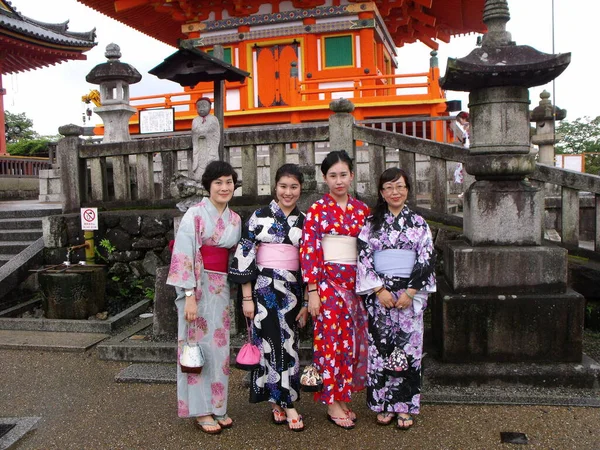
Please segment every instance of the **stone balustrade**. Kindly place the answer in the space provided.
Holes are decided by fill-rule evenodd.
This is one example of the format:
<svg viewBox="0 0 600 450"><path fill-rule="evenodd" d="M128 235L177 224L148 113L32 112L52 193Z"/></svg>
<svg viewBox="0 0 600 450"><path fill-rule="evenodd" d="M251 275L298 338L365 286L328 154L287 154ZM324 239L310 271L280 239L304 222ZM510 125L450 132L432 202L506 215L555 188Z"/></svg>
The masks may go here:
<svg viewBox="0 0 600 450"><path fill-rule="evenodd" d="M251 204L270 191L270 182L276 169L285 162L299 163L306 177L305 193L323 192L323 185L318 166L328 150L344 148L354 155L356 164L356 192L367 201L376 195L376 180L383 169L397 164L406 169L415 188L409 193L409 201L430 219L462 227L461 215L456 215L458 201L452 175L457 162L466 163L469 153L462 147L403 134L374 127L370 124L356 124L348 113L333 113L332 119L345 117L346 122L335 120L320 123L236 128L225 130L225 147L231 163L241 172L242 188L235 193L246 204ZM96 206L100 204L110 208L122 206L159 206L172 207L178 200L171 197L169 182L176 173L186 173L191 164L192 143L190 135L137 139L123 143L85 144L79 139L80 127L61 129L66 137L59 142L60 167L71 167L61 171L64 212L77 212L81 206ZM548 200L546 226L558 230L565 245L574 249L580 242L580 233L586 240L587 248L596 254L600 246L600 211L598 200L600 193L600 177L537 164L536 170L528 179L560 186L563 201ZM578 215L580 192L588 192L585 203L586 214Z"/></svg>

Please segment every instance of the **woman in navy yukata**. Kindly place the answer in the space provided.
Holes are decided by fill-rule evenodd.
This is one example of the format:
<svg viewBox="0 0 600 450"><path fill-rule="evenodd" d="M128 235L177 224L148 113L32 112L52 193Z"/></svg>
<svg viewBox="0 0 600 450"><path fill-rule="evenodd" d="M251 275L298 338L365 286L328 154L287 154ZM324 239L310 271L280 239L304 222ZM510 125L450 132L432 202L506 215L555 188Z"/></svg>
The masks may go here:
<svg viewBox="0 0 600 450"><path fill-rule="evenodd" d="M250 403L269 401L272 411L272 419L275 424L288 424L289 429L296 432L305 430L303 420L295 408L294 402L299 399L300 385L300 368L298 350L299 337L297 328L305 326L308 315L300 269L299 250L305 216L297 207L302 188L303 176L296 164L285 164L277 170L275 180L275 198L269 205L255 211L246 223L229 272L229 280L241 284L243 296L242 305L244 316L252 320L254 342L261 351L260 367L251 372Z"/></svg>

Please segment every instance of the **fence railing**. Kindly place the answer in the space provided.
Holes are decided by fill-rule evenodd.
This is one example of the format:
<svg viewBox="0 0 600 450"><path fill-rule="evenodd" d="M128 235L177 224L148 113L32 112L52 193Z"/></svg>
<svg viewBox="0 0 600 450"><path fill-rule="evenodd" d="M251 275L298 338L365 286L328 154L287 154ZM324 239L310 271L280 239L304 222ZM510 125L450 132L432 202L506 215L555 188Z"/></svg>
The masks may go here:
<svg viewBox="0 0 600 450"><path fill-rule="evenodd" d="M315 190L319 176L318 166L323 155L331 148L344 148L355 153L357 181L356 188L360 195L368 199L377 195L376 181L385 168L395 165L403 167L409 175L413 186L426 186L425 190L413 188L409 193L408 201L430 219L457 226L462 226L462 218L455 213L458 200L449 187L456 162L466 163L470 153L459 146L408 135L376 128L372 128L373 124L355 124L350 114L339 113L331 116L329 123L319 123L225 129L225 148L234 167L240 168L242 184L241 194L247 204L255 201L262 194L268 193L276 169L285 162L299 163L307 179L306 188ZM141 139L121 143L83 145L76 136L66 136L59 144L60 167L69 167L73 169L61 172L63 191L63 212L77 211L82 206L90 206L99 202L120 202L131 206L157 203L171 198L170 183L174 175L192 167L192 144L190 135ZM592 197L593 237L590 250L597 255L600 248L600 177L537 164L536 170L528 179L554 187L561 192L560 215L554 227L560 234L563 246L574 248L580 244L580 200L582 196ZM447 129L447 120L420 120L407 121L406 130L416 128L416 122L422 122L428 130ZM428 131L423 135L430 137L433 131ZM386 127L390 123L381 121Z"/></svg>
<svg viewBox="0 0 600 450"><path fill-rule="evenodd" d="M0 158L0 176L4 177L23 178L35 178L39 176L39 171L50 168L50 163L48 158L37 158L12 156L4 156Z"/></svg>

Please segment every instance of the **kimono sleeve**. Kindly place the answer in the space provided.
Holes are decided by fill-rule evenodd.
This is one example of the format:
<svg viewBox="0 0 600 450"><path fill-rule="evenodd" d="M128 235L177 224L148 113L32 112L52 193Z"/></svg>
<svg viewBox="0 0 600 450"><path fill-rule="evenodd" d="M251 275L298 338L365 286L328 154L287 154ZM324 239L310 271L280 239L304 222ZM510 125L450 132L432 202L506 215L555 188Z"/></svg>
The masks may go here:
<svg viewBox="0 0 600 450"><path fill-rule="evenodd" d="M321 279L321 275L323 263L323 254L321 246L321 239L322 235L320 225L320 207L319 203L315 203L309 209L304 220L303 231L300 249L300 260L302 273L304 282L317 284Z"/></svg>
<svg viewBox="0 0 600 450"><path fill-rule="evenodd" d="M172 255L169 273L166 283L170 285L184 289L191 289L196 288L200 284L195 275L195 257L201 244L201 237L203 230L203 222L201 216L196 214L196 209L190 208L182 218L176 237Z"/></svg>
<svg viewBox="0 0 600 450"><path fill-rule="evenodd" d="M367 221L357 239L357 247L358 253L356 279L356 293L360 295L366 295L372 293L374 289L384 285L383 281L377 274L374 268L374 250L371 241L373 239L370 221Z"/></svg>
<svg viewBox="0 0 600 450"><path fill-rule="evenodd" d="M258 245L256 238L256 226L257 222L255 211L244 226L242 232L241 237L237 245L233 259L230 266L228 279L233 282L242 284L256 280L258 276L258 268L256 262L256 253Z"/></svg>
<svg viewBox="0 0 600 450"><path fill-rule="evenodd" d="M415 248L416 254L416 260L407 287L416 289L420 291L429 292L436 292L435 261L435 250L431 231L424 219L416 215L415 222L421 222L420 233L420 238L417 240Z"/></svg>

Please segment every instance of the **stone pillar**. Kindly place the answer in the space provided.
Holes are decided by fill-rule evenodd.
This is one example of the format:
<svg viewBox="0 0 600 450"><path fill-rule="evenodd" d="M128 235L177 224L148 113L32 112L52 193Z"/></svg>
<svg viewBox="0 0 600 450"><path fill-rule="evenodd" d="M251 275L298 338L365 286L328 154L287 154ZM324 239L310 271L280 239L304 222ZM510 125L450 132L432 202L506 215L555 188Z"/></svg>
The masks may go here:
<svg viewBox="0 0 600 450"><path fill-rule="evenodd" d="M84 174L85 166L79 159L78 148L80 141L79 136L83 134L83 127L71 124L60 127L58 132L65 137L59 141L57 147L59 167L62 168L61 172L62 211L64 214L78 212L81 206L82 194L82 190L81 181Z"/></svg>
<svg viewBox="0 0 600 450"><path fill-rule="evenodd" d="M5 112L4 107L3 98L6 93L5 87L3 89L2 76L2 58L0 58L0 113L4 119ZM0 130L0 155L7 155L6 144L6 136L5 127L1 125Z"/></svg>
<svg viewBox="0 0 600 450"><path fill-rule="evenodd" d="M557 247L542 246L543 191L525 179L535 168L534 156L530 151L528 108L529 103L528 88L547 83L560 74L570 62L570 54L547 55L527 46L516 46L504 26L510 17L506 0L486 0L483 17L488 29L481 47L474 50L466 58L448 61L447 70L441 84L444 89L470 91L469 102L472 138L465 170L477 179L464 194L464 240L450 241L444 248L444 277L439 280L438 291L433 301L433 327L443 360L450 362L488 361L493 362L579 362L582 356L583 310L584 298L567 287L567 250Z"/></svg>

